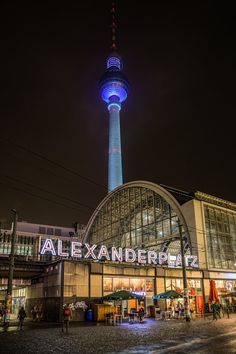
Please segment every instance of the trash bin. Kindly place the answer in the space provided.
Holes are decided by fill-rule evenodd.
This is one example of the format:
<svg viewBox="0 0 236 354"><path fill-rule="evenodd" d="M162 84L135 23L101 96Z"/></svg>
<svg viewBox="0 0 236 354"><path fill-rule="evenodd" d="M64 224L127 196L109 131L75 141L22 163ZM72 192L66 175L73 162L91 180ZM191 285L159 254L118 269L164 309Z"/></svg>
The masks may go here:
<svg viewBox="0 0 236 354"><path fill-rule="evenodd" d="M86 312L86 321L93 321L93 310L92 309L88 309Z"/></svg>

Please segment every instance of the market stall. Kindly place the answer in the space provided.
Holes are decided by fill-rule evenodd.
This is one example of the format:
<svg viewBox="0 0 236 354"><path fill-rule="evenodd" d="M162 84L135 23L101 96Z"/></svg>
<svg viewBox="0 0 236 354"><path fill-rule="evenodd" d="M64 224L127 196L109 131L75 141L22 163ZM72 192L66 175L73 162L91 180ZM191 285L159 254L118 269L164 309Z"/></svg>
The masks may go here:
<svg viewBox="0 0 236 354"><path fill-rule="evenodd" d="M153 300L158 300L161 304L162 302L162 307L157 306L159 315L155 316L163 319L178 318L183 316L184 315L183 308L184 310L183 301L183 295L180 293L174 290L170 290L163 293L158 294L154 295ZM163 300L165 301L164 306L165 304L165 308L163 308Z"/></svg>
<svg viewBox="0 0 236 354"><path fill-rule="evenodd" d="M107 295L103 297L103 302L107 304L112 303L114 304L114 314L113 312L114 320L116 317L116 323L119 319L120 322L124 318L129 318L133 317L133 314L138 313L140 307L144 308L144 304L145 298L142 296L125 290L121 290Z"/></svg>

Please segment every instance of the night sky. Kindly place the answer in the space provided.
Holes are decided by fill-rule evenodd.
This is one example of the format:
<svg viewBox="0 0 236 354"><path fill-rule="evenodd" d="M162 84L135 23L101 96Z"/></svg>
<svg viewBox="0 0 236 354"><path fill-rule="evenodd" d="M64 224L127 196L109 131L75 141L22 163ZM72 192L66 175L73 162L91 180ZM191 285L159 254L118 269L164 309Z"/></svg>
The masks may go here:
<svg viewBox="0 0 236 354"><path fill-rule="evenodd" d="M93 210L107 193L108 129L108 110L99 97L98 82L105 69L105 62L110 50L111 1L54 1L34 1L5 2L1 9L2 35L1 54L4 61L3 68L0 143L0 221L10 221L12 216L10 210L15 207L19 212L21 220L38 223L69 226L74 222L86 223L91 215ZM121 124L124 182L135 180L147 180L168 185L191 192L197 190L236 202L235 169L235 13L227 1L157 1L117 0L118 48L124 62L124 70L131 84L130 94L121 111ZM62 165L65 169L50 163L47 159ZM78 176L80 175L95 182L91 183Z"/></svg>

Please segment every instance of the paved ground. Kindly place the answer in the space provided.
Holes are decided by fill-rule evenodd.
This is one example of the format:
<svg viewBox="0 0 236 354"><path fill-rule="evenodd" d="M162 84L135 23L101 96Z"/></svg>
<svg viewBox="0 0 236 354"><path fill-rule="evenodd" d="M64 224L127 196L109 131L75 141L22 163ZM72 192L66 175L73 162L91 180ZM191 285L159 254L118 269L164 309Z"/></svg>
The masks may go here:
<svg viewBox="0 0 236 354"><path fill-rule="evenodd" d="M124 324L115 326L102 324L98 325L88 324L82 324L72 325L69 334L62 333L60 328L54 324L49 325L42 323L31 326L27 325L23 331L17 331L15 327L11 327L8 333L0 332L0 353L8 354L55 354L73 354L77 353L86 354L112 354L116 353L123 354L139 354L189 353L193 354L216 353L236 353L236 313L229 318L225 318L213 322L211 318L194 320L190 324L180 320L159 321L148 320L140 324Z"/></svg>

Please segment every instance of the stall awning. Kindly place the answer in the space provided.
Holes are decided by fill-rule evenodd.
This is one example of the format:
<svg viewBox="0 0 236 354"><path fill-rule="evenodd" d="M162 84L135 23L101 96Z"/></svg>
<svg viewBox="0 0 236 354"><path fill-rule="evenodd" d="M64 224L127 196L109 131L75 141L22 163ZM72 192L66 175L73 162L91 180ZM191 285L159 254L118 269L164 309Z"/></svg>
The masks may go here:
<svg viewBox="0 0 236 354"><path fill-rule="evenodd" d="M170 299L183 298L183 295L180 293L173 290L169 290L171 291L166 291L166 292L154 295L153 299L157 300L160 299Z"/></svg>
<svg viewBox="0 0 236 354"><path fill-rule="evenodd" d="M138 299L140 300L144 298L142 297L144 296L130 292L129 291L121 290L107 295L103 297L103 300L123 300Z"/></svg>

